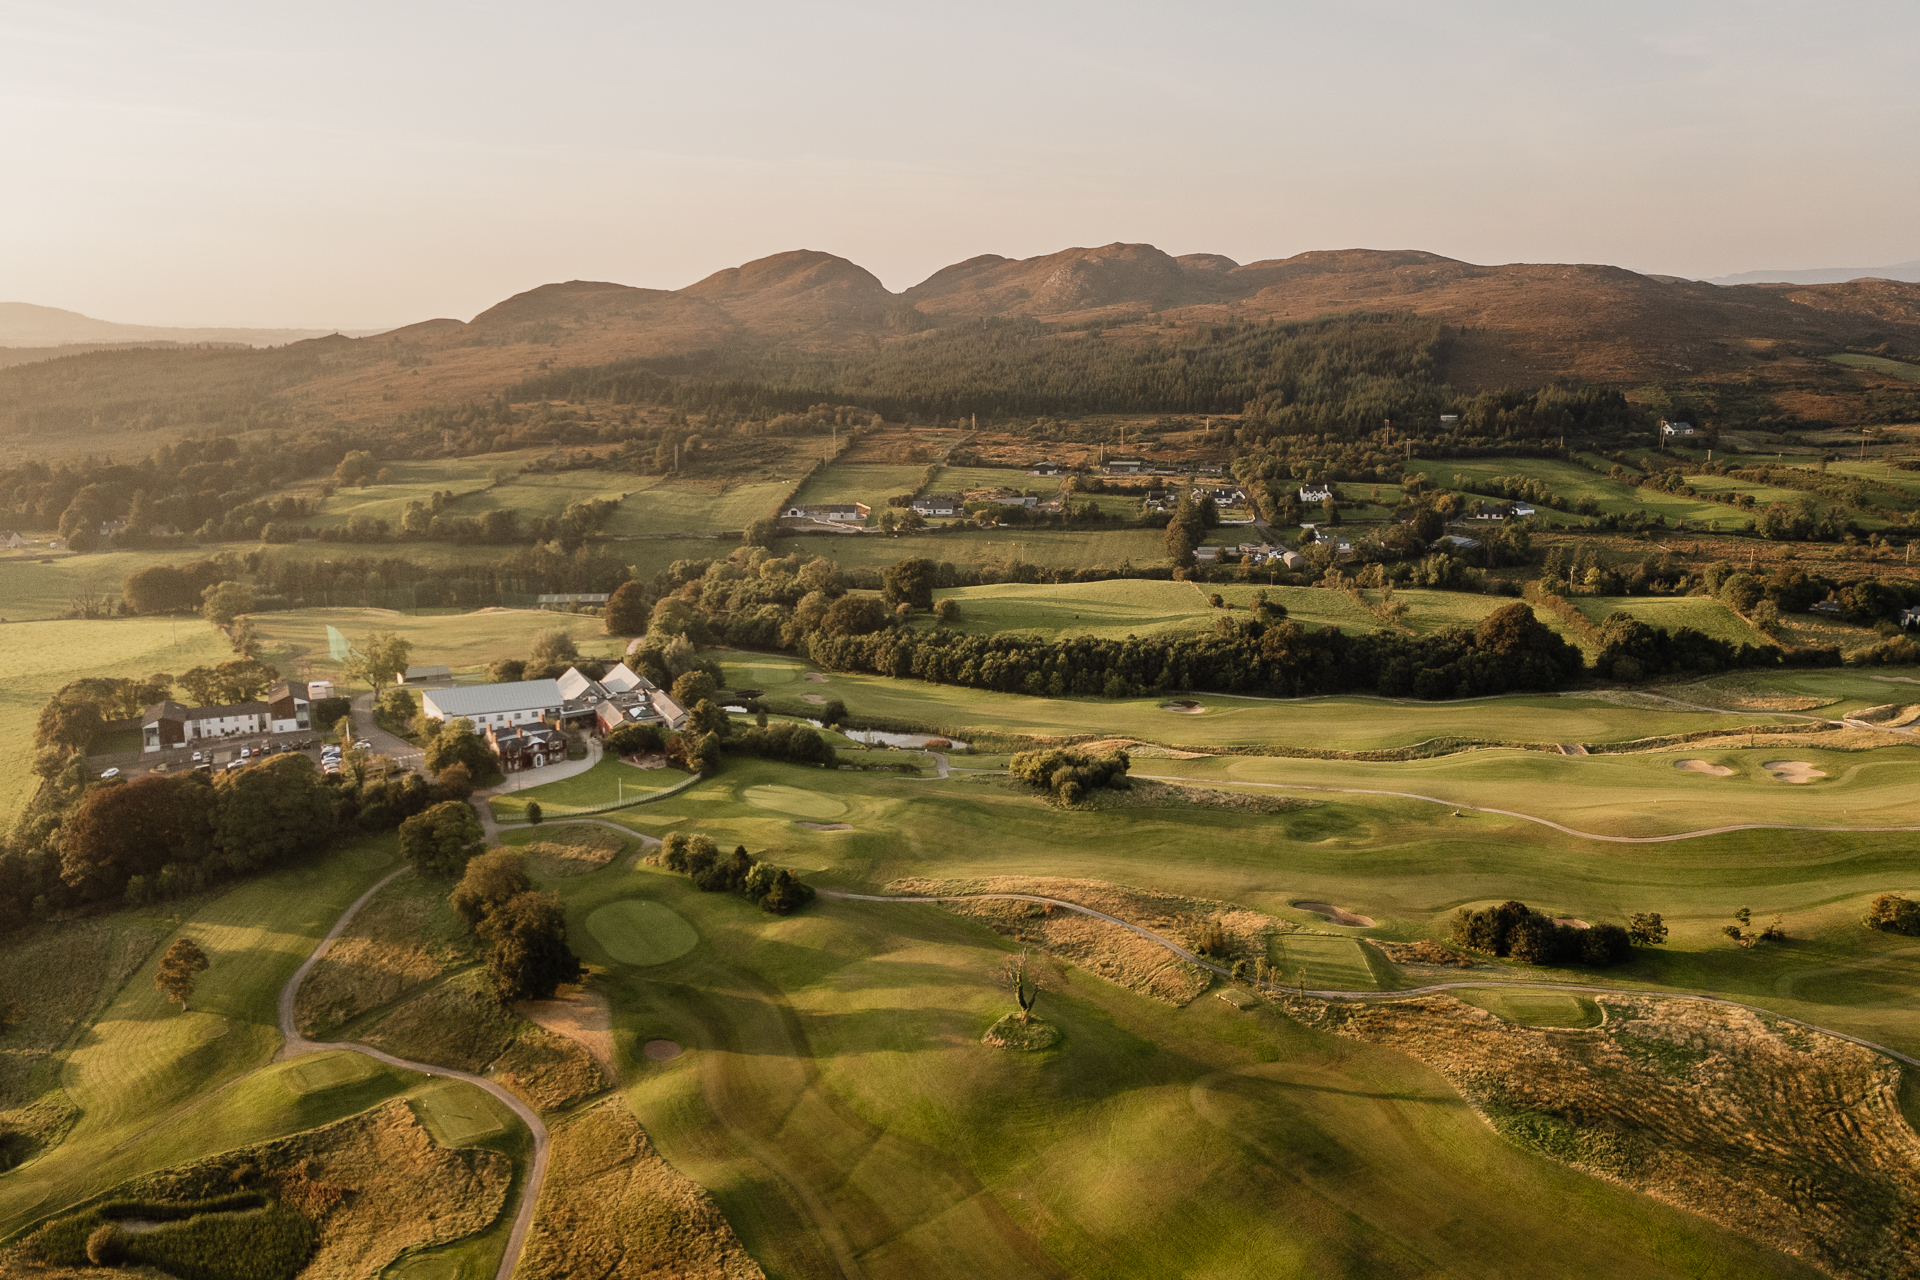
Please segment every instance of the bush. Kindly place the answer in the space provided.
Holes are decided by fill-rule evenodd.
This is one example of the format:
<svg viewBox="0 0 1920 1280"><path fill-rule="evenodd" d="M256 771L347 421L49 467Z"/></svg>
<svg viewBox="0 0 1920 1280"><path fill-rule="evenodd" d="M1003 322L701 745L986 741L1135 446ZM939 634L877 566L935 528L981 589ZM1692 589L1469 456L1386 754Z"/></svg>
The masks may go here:
<svg viewBox="0 0 1920 1280"><path fill-rule="evenodd" d="M1130 785L1126 777L1131 762L1127 754L1121 750L1097 756L1076 748L1050 748L1014 754L1009 763L1009 772L1016 778L1033 786L1052 791L1068 804L1078 803L1087 791L1099 788L1125 789Z"/></svg>
<svg viewBox="0 0 1920 1280"><path fill-rule="evenodd" d="M1862 923L1871 929L1911 936L1920 936L1920 904L1897 894L1883 894L1876 897Z"/></svg>
<svg viewBox="0 0 1920 1280"><path fill-rule="evenodd" d="M539 825L543 820L543 810L538 801L528 801L525 810L525 816L530 825Z"/></svg>
<svg viewBox="0 0 1920 1280"><path fill-rule="evenodd" d="M1578 964L1604 968L1629 958L1632 947L1631 936L1624 926L1602 923L1583 930L1559 923L1517 901L1512 900L1477 912L1462 907L1452 922L1453 942L1464 948L1535 965Z"/></svg>
<svg viewBox="0 0 1920 1280"><path fill-rule="evenodd" d="M814 898L814 890L796 878L790 869L776 869L756 859L741 845L724 857L709 836L674 833L664 840L661 850L648 861L688 875L702 892L729 892L741 894L770 913L786 915Z"/></svg>

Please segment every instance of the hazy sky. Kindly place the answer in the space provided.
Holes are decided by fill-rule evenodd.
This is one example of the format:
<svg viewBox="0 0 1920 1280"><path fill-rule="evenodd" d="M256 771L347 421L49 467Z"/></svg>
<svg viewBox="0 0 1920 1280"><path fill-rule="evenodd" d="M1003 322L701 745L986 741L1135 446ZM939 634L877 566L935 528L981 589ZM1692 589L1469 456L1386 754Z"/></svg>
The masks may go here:
<svg viewBox="0 0 1920 1280"><path fill-rule="evenodd" d="M1131 240L1252 260L1320 248L1413 246L1475 261L1590 261L1700 277L1762 267L1875 266L1920 256L1920 4L1907 0L1812 3L1582 2L1061 4L761 3L333 4L0 2L0 296L140 323L381 326L475 311L538 283L579 277L674 288L754 257L801 246L847 255L899 290L957 259Z"/></svg>

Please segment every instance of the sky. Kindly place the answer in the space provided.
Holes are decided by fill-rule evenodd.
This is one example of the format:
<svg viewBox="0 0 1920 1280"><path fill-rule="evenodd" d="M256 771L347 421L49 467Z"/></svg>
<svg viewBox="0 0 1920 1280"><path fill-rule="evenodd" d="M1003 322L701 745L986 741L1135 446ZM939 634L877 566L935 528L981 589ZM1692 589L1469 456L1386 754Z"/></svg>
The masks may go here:
<svg viewBox="0 0 1920 1280"><path fill-rule="evenodd" d="M1920 3L1856 0L1811 3L1612 0L1298 3L757 3L334 3L324 6L0 1L0 296L137 324L382 327L477 312L515 292L573 277L677 289L721 268L792 248L822 249L861 263L895 291L982 252L1022 257L1119 240L1253 261L1322 248L1419 248L1477 262L1578 261L1699 277L1757 269L1884 265L1920 257Z"/></svg>

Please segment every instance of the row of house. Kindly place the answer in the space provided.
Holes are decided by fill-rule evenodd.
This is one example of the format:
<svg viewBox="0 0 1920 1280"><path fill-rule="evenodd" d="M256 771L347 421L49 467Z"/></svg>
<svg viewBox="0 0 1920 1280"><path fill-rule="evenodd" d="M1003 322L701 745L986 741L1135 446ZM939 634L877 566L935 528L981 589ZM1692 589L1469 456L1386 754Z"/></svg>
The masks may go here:
<svg viewBox="0 0 1920 1280"><path fill-rule="evenodd" d="M250 734L299 732L311 729L312 692L306 682L283 680L272 686L265 701L189 708L168 699L148 707L141 715L142 749L146 754L203 741Z"/></svg>

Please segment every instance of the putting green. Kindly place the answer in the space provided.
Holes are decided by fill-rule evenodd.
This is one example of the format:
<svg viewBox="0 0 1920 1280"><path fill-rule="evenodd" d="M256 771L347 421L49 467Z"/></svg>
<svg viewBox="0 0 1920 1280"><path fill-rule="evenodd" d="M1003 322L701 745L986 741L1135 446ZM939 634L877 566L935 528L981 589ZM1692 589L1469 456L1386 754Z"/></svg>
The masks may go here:
<svg viewBox="0 0 1920 1280"><path fill-rule="evenodd" d="M412 1100L416 1113L430 1133L443 1145L450 1147L466 1146L501 1133L504 1127L490 1098L480 1090L461 1083L450 1083L422 1092Z"/></svg>
<svg viewBox="0 0 1920 1280"><path fill-rule="evenodd" d="M614 959L626 964L642 966L660 964L686 954L698 942L699 936L692 924L660 903L642 899L629 899L612 903L594 910L585 921L588 932Z"/></svg>
<svg viewBox="0 0 1920 1280"><path fill-rule="evenodd" d="M374 1061L358 1053L335 1051L296 1060L281 1071L280 1079L289 1092L297 1096L304 1096L364 1080L374 1074Z"/></svg>
<svg viewBox="0 0 1920 1280"><path fill-rule="evenodd" d="M796 787L776 784L761 784L747 789L743 798L754 806L778 811L802 818L819 819L839 817L846 812L846 805L840 800Z"/></svg>

